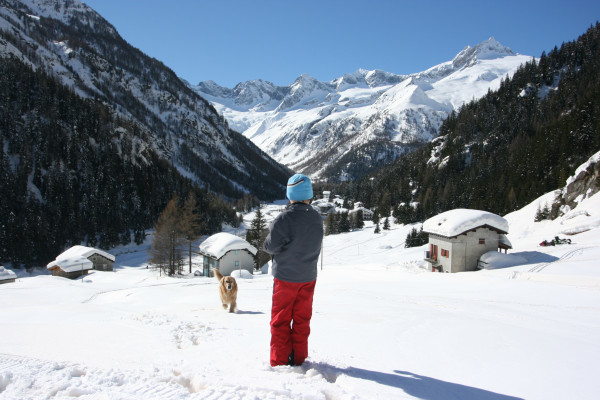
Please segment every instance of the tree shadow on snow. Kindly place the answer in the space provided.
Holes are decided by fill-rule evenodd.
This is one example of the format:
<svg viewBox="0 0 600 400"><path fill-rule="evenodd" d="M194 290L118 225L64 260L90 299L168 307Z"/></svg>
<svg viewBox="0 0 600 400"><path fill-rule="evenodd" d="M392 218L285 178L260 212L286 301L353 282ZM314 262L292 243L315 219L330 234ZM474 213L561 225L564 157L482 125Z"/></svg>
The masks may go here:
<svg viewBox="0 0 600 400"><path fill-rule="evenodd" d="M522 398L506 395L456 383L448 382L409 372L396 370L392 373L388 373L363 369L354 367L340 368L326 364L320 363L313 363L307 362L302 366L307 369L316 369L329 383L334 383L340 375L346 375L354 378L373 381L379 384L385 385L397 388L414 397L424 400L523 400Z"/></svg>

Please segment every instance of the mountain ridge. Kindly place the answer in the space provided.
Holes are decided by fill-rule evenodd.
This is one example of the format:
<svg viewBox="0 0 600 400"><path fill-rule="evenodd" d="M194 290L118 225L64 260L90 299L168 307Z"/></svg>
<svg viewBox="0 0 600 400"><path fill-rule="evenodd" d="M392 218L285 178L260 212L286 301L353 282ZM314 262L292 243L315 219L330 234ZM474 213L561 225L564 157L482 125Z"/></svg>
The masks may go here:
<svg viewBox="0 0 600 400"><path fill-rule="evenodd" d="M489 92L479 99L468 103L444 120L439 135L432 142L361 180L341 183L336 194L364 203L365 207L379 210L383 216L391 213L402 223L417 222L451 209L462 208L480 209L503 215L523 207L541 195L569 185L556 204L548 205L550 217L555 217L562 207L573 207L575 201L597 192L600 185L597 165L575 170L590 158L600 150L600 102L600 23L596 23L576 40L566 43L524 64L511 77L504 79L497 90ZM575 172L579 181L570 185L567 178Z"/></svg>
<svg viewBox="0 0 600 400"><path fill-rule="evenodd" d="M82 97L105 103L125 118L131 118L151 134L151 146L163 157L175 166L180 172L200 185L231 198L238 198L248 193L254 193L262 197L274 198L278 196L289 170L276 162L246 138L231 130L226 120L218 114L212 105L194 91L171 70L159 61L146 55L123 40L114 27L93 10L79 0L60 1L54 0L1 0L0 25L3 40L0 44L0 54L5 57L13 56L36 68L41 68L58 79ZM259 186L253 176L263 177L264 181Z"/></svg>
<svg viewBox="0 0 600 400"><path fill-rule="evenodd" d="M195 198L202 225L195 234L208 234L220 231L224 223L234 226L239 223L233 202L247 206L282 197L290 170L276 162L245 137L234 131L210 103L196 93L169 68L125 42L112 25L79 0L0 0L0 136L0 228L0 262L27 267L45 265L64 249L77 243L105 249L134 240L141 244L170 199Z"/></svg>
<svg viewBox="0 0 600 400"><path fill-rule="evenodd" d="M466 47L451 60L432 67L424 71L408 75L399 75L384 71L359 69L327 82L322 82L304 73L288 86L277 86L261 79L241 82L232 89L224 88L211 81L192 86L200 95L208 100L228 121L231 127L243 134L279 162L297 171L309 174L314 178L337 181L358 178L420 145L431 141L437 134L442 121L451 113L467 102L484 95L488 90L497 88L502 80L532 57L517 54L491 37L478 45ZM379 152L368 157L364 153L366 146ZM363 165L357 169L352 164Z"/></svg>

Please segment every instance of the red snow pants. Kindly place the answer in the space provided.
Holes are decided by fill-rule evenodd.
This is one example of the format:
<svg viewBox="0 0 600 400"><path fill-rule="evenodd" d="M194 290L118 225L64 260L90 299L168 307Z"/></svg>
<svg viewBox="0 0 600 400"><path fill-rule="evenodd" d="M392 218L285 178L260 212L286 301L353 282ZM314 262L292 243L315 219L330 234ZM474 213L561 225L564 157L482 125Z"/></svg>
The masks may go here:
<svg viewBox="0 0 600 400"><path fill-rule="evenodd" d="M301 365L308 356L308 337L310 333L310 322L312 315L312 309L313 297L316 281L301 283L286 282L275 278L274 282L272 302L270 357L271 366L286 365L290 354L294 351L294 365Z"/></svg>

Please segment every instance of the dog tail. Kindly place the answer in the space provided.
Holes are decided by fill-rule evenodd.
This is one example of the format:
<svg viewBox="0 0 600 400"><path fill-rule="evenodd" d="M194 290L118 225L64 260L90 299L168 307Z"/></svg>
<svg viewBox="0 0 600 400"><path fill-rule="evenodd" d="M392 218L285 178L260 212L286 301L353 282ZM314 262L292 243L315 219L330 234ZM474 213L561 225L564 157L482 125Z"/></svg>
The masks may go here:
<svg viewBox="0 0 600 400"><path fill-rule="evenodd" d="M220 281L223 277L223 276L218 269L214 268L213 270L214 274L215 277Z"/></svg>

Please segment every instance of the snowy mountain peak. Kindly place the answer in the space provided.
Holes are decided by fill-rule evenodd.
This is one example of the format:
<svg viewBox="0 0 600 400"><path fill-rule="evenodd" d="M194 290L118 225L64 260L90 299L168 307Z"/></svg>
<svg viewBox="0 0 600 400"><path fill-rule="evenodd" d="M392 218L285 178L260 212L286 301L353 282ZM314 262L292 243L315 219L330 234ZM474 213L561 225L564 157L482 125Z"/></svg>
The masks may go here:
<svg viewBox="0 0 600 400"><path fill-rule="evenodd" d="M271 102L272 100L281 101L287 93L287 89L279 87L268 81L264 81L259 79L239 83L233 90L233 94L235 97L235 103L239 106L245 106L250 108L260 104Z"/></svg>
<svg viewBox="0 0 600 400"><path fill-rule="evenodd" d="M399 75L376 69L377 70L367 71L365 78L370 88L376 87L397 84L407 79L407 76Z"/></svg>
<svg viewBox="0 0 600 400"><path fill-rule="evenodd" d="M213 104L227 119L232 127L242 133L275 159L293 169L317 177L337 179L352 178L393 160L404 152L435 137L444 118L467 101L483 96L490 89L495 90L506 75L511 74L524 62L529 61L529 57L517 55L491 37L477 46L467 46L453 59L421 72L409 75L399 75L379 70L359 69L328 82L322 82L304 73L287 87L278 87L260 80L237 84L232 96L220 96L207 83L198 85L197 90Z"/></svg>
<svg viewBox="0 0 600 400"><path fill-rule="evenodd" d="M290 87L292 93L296 92L300 90L309 90L315 88L323 87L324 84L313 77L307 74L303 74L296 79L296 80Z"/></svg>
<svg viewBox="0 0 600 400"><path fill-rule="evenodd" d="M234 87L233 91L237 94L241 94L245 93L249 91L267 91L271 90L276 87L274 84L268 81L265 81L261 79L251 80L239 83Z"/></svg>
<svg viewBox="0 0 600 400"><path fill-rule="evenodd" d="M333 85L321 82L311 76L303 73L293 84L289 86L289 92L277 108L278 111L288 110L297 107L309 107L313 105L328 94L335 90Z"/></svg>
<svg viewBox="0 0 600 400"><path fill-rule="evenodd" d="M81 25L86 25L97 30L101 27L111 35L115 36L119 36L115 28L111 25L92 9L80 0L70 0L66 1L60 0L18 0L21 5L25 6L34 13L33 17L40 17L51 18L60 21L65 24L69 25L73 21Z"/></svg>
<svg viewBox="0 0 600 400"><path fill-rule="evenodd" d="M338 92L342 91L351 87L374 88L382 86L387 86L396 84L401 82L407 78L407 76L398 75L380 70L370 70L360 69L352 73L346 74L339 78L335 79L330 83L335 86L335 87Z"/></svg>
<svg viewBox="0 0 600 400"><path fill-rule="evenodd" d="M233 97L234 93L232 89L224 87L219 85L215 82L211 80L207 80L209 81L204 81L199 83L196 87L200 92L211 95L216 97L227 98Z"/></svg>
<svg viewBox="0 0 600 400"><path fill-rule="evenodd" d="M513 56L516 54L509 48L504 46L493 37L492 37L473 47L467 45L452 61L453 68L462 68L474 65L478 60L495 59L509 56Z"/></svg>
<svg viewBox="0 0 600 400"><path fill-rule="evenodd" d="M339 91L343 90L348 87L351 86L367 87L368 85L366 81L366 76L369 71L362 69L360 69L352 73L345 74L341 77L334 80L331 83L335 85L336 89Z"/></svg>

